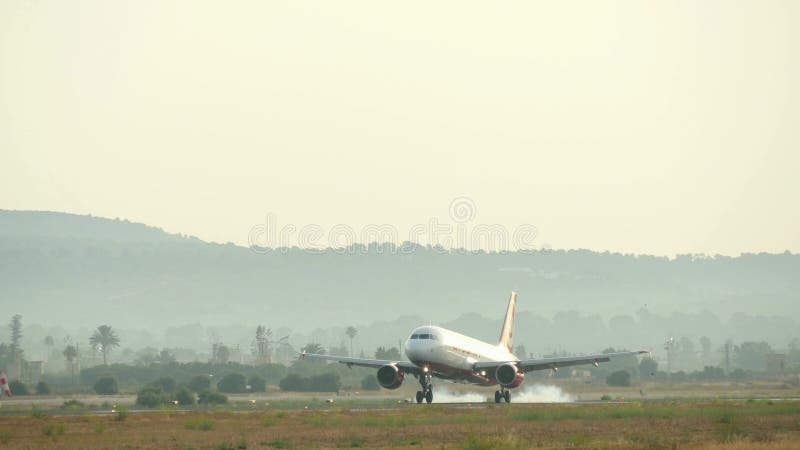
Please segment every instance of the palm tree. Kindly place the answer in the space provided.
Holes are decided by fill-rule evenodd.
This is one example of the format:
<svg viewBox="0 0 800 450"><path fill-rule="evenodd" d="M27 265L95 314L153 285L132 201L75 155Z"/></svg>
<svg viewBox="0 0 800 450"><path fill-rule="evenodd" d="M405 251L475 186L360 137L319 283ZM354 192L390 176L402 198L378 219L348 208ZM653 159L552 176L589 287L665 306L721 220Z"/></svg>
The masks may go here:
<svg viewBox="0 0 800 450"><path fill-rule="evenodd" d="M48 360L50 355L52 352L52 348L55 344L54 338L49 335L44 338L44 344L48 349L47 355L45 359L46 360Z"/></svg>
<svg viewBox="0 0 800 450"><path fill-rule="evenodd" d="M353 326L348 326L346 330L346 335L349 337L350 341L350 356L353 356L353 341L354 337L358 334L358 330Z"/></svg>
<svg viewBox="0 0 800 450"><path fill-rule="evenodd" d="M315 354L324 354L325 351L323 347L318 343L309 343L301 349L301 352Z"/></svg>
<svg viewBox="0 0 800 450"><path fill-rule="evenodd" d="M107 366L107 356L111 349L119 346L120 341L111 327L107 325L100 325L91 337L89 341L94 348L99 348L103 355L103 364Z"/></svg>
<svg viewBox="0 0 800 450"><path fill-rule="evenodd" d="M70 365L71 373L74 385L74 366L75 360L78 355L78 351L76 346L69 344L62 353Z"/></svg>

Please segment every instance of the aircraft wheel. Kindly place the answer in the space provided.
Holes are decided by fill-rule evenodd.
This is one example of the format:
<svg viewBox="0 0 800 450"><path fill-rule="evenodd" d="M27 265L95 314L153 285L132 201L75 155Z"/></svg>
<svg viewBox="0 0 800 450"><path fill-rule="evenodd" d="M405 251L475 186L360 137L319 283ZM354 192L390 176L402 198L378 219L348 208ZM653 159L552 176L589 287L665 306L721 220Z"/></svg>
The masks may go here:
<svg viewBox="0 0 800 450"><path fill-rule="evenodd" d="M432 403L433 397L432 389L431 391L430 389L426 392L425 397L426 401L428 404Z"/></svg>
<svg viewBox="0 0 800 450"><path fill-rule="evenodd" d="M500 403L501 396L500 391L495 391L495 403Z"/></svg>
<svg viewBox="0 0 800 450"><path fill-rule="evenodd" d="M510 391L505 391L503 394L503 396L505 400L506 403L510 403Z"/></svg>
<svg viewBox="0 0 800 450"><path fill-rule="evenodd" d="M423 391L417 391L416 396L416 402L419 404L421 404L423 400L424 396L422 392Z"/></svg>

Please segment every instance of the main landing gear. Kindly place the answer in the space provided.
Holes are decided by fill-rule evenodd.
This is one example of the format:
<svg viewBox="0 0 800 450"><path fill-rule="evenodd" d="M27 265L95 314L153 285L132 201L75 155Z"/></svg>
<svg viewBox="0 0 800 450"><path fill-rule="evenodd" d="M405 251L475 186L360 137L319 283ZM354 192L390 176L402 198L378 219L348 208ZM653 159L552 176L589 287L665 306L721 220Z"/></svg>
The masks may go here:
<svg viewBox="0 0 800 450"><path fill-rule="evenodd" d="M432 403L433 398L432 387L431 383L432 377L429 373L424 373L419 376L419 379L422 389L421 391L417 391L416 396L416 400L419 405L425 400L428 404Z"/></svg>
<svg viewBox="0 0 800 450"><path fill-rule="evenodd" d="M510 403L510 391L501 386L501 390L497 391L495 391L495 402L500 404L501 400L505 400L506 403Z"/></svg>

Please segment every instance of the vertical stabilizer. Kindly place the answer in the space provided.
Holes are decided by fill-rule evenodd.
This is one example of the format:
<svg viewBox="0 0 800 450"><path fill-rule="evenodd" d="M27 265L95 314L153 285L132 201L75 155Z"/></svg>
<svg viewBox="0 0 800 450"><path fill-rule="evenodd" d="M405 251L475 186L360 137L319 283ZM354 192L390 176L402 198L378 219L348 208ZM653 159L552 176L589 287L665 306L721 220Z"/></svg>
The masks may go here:
<svg viewBox="0 0 800 450"><path fill-rule="evenodd" d="M513 353L513 333L514 321L517 298L517 293L512 291L509 301L503 325L501 331L499 344L508 350L508 351Z"/></svg>

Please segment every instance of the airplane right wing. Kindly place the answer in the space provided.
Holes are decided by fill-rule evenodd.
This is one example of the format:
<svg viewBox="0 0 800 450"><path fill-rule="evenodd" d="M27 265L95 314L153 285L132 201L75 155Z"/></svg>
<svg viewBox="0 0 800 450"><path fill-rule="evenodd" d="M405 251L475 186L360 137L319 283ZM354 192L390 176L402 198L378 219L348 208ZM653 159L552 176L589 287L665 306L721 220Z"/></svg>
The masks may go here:
<svg viewBox="0 0 800 450"><path fill-rule="evenodd" d="M414 374L419 374L421 370L418 366L408 361L400 361L382 360L359 358L337 356L329 355L311 354L303 352L300 357L303 359L333 361L348 365L348 367L353 366L368 367L377 369L386 365L394 365L406 372Z"/></svg>
<svg viewBox="0 0 800 450"><path fill-rule="evenodd" d="M488 369L492 369L504 364L511 363L516 365L525 372L538 370L557 369L561 367L577 365L590 364L596 365L601 362L608 362L612 357L633 356L641 354L650 353L649 351L641 350L639 351L634 351L610 353L570 357L563 357L532 359L527 359L516 361L492 362L479 362L474 365L475 370Z"/></svg>

